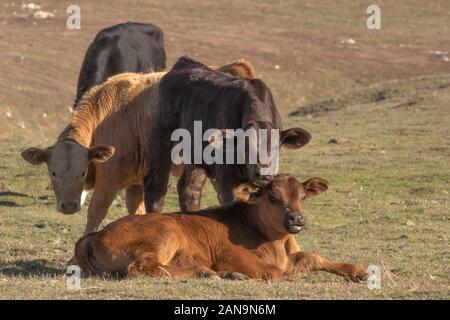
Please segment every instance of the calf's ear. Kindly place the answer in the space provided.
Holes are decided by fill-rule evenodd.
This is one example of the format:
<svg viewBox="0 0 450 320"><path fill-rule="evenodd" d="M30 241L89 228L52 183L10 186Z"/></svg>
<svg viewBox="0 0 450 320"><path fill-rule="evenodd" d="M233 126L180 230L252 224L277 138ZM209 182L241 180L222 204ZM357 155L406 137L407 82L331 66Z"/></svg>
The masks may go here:
<svg viewBox="0 0 450 320"><path fill-rule="evenodd" d="M311 134L305 130L301 128L291 128L281 132L280 139L280 145L291 149L297 149L302 147L307 144L310 140L311 138Z"/></svg>
<svg viewBox="0 0 450 320"><path fill-rule="evenodd" d="M37 165L41 164L42 162L46 162L49 156L49 152L48 149L30 148L28 148L21 153L21 157L26 161L30 163L30 164Z"/></svg>
<svg viewBox="0 0 450 320"><path fill-rule="evenodd" d="M314 197L319 195L327 190L330 184L327 180L321 178L313 177L302 183L305 191L306 197Z"/></svg>
<svg viewBox="0 0 450 320"><path fill-rule="evenodd" d="M240 185L234 189L234 194L237 199L250 204L254 204L258 202L262 195L262 192L260 188L246 183Z"/></svg>
<svg viewBox="0 0 450 320"><path fill-rule="evenodd" d="M115 152L115 148L109 145L101 144L93 146L89 150L89 160L100 162L104 162L110 158L114 153Z"/></svg>

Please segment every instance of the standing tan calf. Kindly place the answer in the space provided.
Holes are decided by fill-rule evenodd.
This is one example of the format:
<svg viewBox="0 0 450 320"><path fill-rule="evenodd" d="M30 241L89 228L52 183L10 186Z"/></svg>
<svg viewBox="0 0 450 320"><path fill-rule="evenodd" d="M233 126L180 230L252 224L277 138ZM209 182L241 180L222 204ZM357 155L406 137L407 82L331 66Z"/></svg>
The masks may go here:
<svg viewBox="0 0 450 320"><path fill-rule="evenodd" d="M236 197L241 200L230 205L191 213L156 214L143 216L129 216L112 223L99 232L92 233L81 238L76 245L76 257L83 271L92 274L114 273L124 276L129 275L133 276L143 274L153 276L219 276L223 278L247 278L273 280L280 280L285 275L290 275L321 270L334 273L354 281L363 280L369 273L359 265L335 262L313 253L302 252L287 253L285 247L291 235L299 232L305 224L303 200L320 194L328 189L328 182L319 178L312 178L302 183L289 175L277 175L271 184L263 188L242 184L235 191Z"/></svg>

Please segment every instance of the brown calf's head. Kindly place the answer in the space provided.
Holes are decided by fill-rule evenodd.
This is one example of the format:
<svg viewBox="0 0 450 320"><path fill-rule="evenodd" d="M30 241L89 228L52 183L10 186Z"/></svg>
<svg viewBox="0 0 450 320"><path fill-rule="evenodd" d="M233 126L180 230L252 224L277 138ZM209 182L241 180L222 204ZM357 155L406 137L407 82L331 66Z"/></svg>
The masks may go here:
<svg viewBox="0 0 450 320"><path fill-rule="evenodd" d="M61 141L50 147L45 149L33 148L29 148L23 151L21 155L24 160L34 165L38 165L44 162L47 164L48 171L57 203L57 210L65 214L71 214L80 210L80 199L83 189L87 173L89 163L92 161L103 162L110 158L114 152L114 148L108 145L97 145L90 148L87 148L73 141Z"/></svg>
<svg viewBox="0 0 450 320"><path fill-rule="evenodd" d="M266 230L273 230L278 234L282 234L289 233L294 234L299 232L306 223L304 214L303 201L307 198L316 196L327 190L329 186L329 182L321 178L314 177L302 183L295 178L285 174L280 174L275 176L272 182L264 187L260 187L248 184L242 184L235 189L235 196L241 201L258 206L259 219L264 226Z"/></svg>

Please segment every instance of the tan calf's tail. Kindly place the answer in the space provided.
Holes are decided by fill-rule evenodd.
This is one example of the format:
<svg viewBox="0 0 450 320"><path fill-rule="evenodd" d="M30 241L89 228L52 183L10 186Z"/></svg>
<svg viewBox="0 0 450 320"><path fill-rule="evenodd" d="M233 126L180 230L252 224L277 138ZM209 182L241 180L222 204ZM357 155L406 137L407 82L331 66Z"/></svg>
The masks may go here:
<svg viewBox="0 0 450 320"><path fill-rule="evenodd" d="M100 274L105 272L99 265L95 257L94 252L93 241L94 243L96 235L94 232L93 234L89 234L85 236L78 240L75 247L75 255L78 263L81 269L86 273L90 275L96 274Z"/></svg>

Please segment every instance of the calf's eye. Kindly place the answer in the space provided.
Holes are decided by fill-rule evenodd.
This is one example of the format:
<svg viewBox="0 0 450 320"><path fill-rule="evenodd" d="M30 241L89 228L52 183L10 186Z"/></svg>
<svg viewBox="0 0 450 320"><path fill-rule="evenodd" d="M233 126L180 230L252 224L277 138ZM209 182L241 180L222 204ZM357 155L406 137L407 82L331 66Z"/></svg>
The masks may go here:
<svg viewBox="0 0 450 320"><path fill-rule="evenodd" d="M52 170L51 175L52 177L56 177L56 173L53 171Z"/></svg>
<svg viewBox="0 0 450 320"><path fill-rule="evenodd" d="M269 200L273 203L274 201L275 203L277 199L271 195L269 195Z"/></svg>

